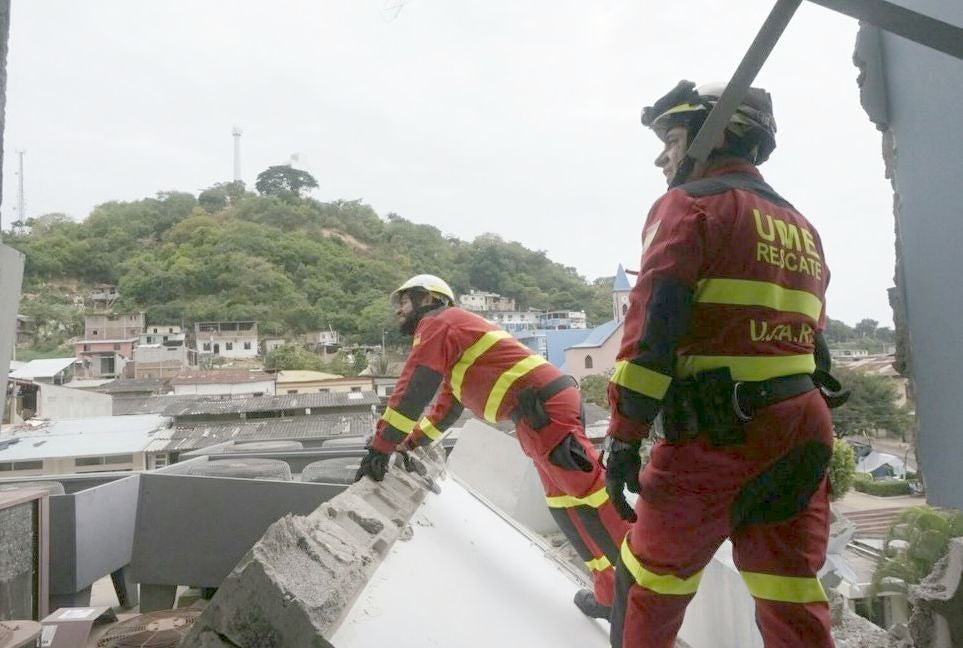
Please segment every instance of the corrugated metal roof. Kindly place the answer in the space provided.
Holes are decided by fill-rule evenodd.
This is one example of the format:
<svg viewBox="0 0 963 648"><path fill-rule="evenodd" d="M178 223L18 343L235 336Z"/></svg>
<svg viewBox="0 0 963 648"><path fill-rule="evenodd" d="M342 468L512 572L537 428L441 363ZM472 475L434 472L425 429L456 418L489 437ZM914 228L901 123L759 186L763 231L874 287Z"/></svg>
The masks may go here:
<svg viewBox="0 0 963 648"><path fill-rule="evenodd" d="M26 380L32 380L36 378L49 378L54 376L75 363L75 358L71 357L69 358L53 358L32 360L25 365L10 374L11 378Z"/></svg>
<svg viewBox="0 0 963 648"><path fill-rule="evenodd" d="M142 452L155 435L171 428L172 420L168 417L153 415L142 416L98 417L37 422L33 424L23 424L3 426L0 436L0 461L37 460L47 458L81 457ZM14 444L5 445L12 439L19 439Z"/></svg>
<svg viewBox="0 0 963 648"><path fill-rule="evenodd" d="M364 408L381 403L374 391L361 391L359 392L338 392L294 394L227 400L209 400L192 403L173 403L162 412L169 416L196 416L275 411L341 407L353 407Z"/></svg>
<svg viewBox="0 0 963 648"><path fill-rule="evenodd" d="M170 379L170 385L203 384L240 384L265 381L275 381L275 375L256 370L214 370L212 371L195 371L183 372Z"/></svg>
<svg viewBox="0 0 963 648"><path fill-rule="evenodd" d="M153 378L125 379L123 378L110 381L100 387L99 391L110 394L156 392L159 390L166 388L168 380L159 378Z"/></svg>
<svg viewBox="0 0 963 648"><path fill-rule="evenodd" d="M327 416L308 416L280 419L263 419L255 421L239 421L235 423L200 423L196 425L179 425L157 435L146 449L147 452L186 452L229 441L297 440L325 438L341 436L366 436L373 430L375 419L372 414L348 414Z"/></svg>

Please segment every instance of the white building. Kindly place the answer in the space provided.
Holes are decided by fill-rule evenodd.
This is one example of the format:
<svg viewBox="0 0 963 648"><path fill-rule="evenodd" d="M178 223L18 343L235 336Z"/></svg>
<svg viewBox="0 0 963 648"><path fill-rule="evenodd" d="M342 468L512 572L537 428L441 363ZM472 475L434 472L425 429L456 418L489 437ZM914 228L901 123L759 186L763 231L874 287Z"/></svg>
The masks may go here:
<svg viewBox="0 0 963 648"><path fill-rule="evenodd" d="M504 297L496 293L471 290L470 293L459 295L459 304L462 308L476 312L509 311L515 311L515 302L514 298Z"/></svg>
<svg viewBox="0 0 963 648"><path fill-rule="evenodd" d="M0 432L0 477L12 477L93 472L142 470L146 468L145 449L156 432L171 427L173 419L158 415L100 417L51 421L40 421L4 426Z"/></svg>
<svg viewBox="0 0 963 648"><path fill-rule="evenodd" d="M199 322L195 324L195 334L197 349L202 356L232 358L256 358L259 352L257 322L251 321L225 321L223 322Z"/></svg>
<svg viewBox="0 0 963 648"><path fill-rule="evenodd" d="M574 311L563 310L559 311L549 311L538 315L538 328L543 329L565 330L566 329L583 329L587 328L587 319L585 311Z"/></svg>
<svg viewBox="0 0 963 648"><path fill-rule="evenodd" d="M537 311L520 311L513 310L509 311L493 311L481 313L487 319L508 331L514 333L533 330L539 328L539 323L540 313Z"/></svg>

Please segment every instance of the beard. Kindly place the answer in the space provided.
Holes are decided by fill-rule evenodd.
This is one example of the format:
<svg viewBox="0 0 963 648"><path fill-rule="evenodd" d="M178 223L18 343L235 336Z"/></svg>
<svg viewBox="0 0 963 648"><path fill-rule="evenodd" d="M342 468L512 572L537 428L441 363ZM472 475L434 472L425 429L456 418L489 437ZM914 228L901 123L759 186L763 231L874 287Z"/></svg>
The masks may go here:
<svg viewBox="0 0 963 648"><path fill-rule="evenodd" d="M415 309L405 317L403 321L399 324L399 329L402 334L409 336L413 336L419 322L424 312L419 309Z"/></svg>

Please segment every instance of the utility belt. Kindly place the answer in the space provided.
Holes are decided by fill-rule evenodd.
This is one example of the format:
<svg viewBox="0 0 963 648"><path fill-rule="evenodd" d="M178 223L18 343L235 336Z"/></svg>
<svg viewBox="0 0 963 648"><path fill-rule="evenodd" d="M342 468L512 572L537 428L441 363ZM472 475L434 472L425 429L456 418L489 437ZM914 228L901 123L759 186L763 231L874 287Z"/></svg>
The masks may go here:
<svg viewBox="0 0 963 648"><path fill-rule="evenodd" d="M540 388L530 386L523 389L517 394L517 404L510 417L517 425L520 420L524 419L529 426L536 430L549 424L551 420L545 409L544 404L560 392L570 387L577 387L578 383L572 376L564 375L551 380Z"/></svg>
<svg viewBox="0 0 963 648"><path fill-rule="evenodd" d="M745 426L757 412L769 406L818 388L830 407L838 407L848 399L849 393L843 391L839 382L827 372L818 370L813 374L798 374L759 381L733 381L729 367L701 373L690 379L674 380L664 397L662 413L666 442L675 443L705 435L713 446L726 446L742 443L745 438Z"/></svg>

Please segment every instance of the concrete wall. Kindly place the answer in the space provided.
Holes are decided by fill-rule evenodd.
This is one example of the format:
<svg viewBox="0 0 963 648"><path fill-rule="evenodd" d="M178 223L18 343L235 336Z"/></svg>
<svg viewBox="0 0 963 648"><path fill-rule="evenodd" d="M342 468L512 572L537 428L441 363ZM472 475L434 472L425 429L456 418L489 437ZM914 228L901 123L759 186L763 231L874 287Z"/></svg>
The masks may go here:
<svg viewBox="0 0 963 648"><path fill-rule="evenodd" d="M0 310L0 382L1 394L5 394L11 356L16 340L16 315L19 304L24 262L24 258L21 253L7 246L0 245L0 302L3 306ZM3 409L7 405L4 397L0 406L0 420L2 420ZM2 90L0 90L0 111L2 111ZM0 124L0 139L2 139L2 124ZM5 52L5 42L2 46ZM5 62L0 61L0 66Z"/></svg>
<svg viewBox="0 0 963 648"><path fill-rule="evenodd" d="M566 349L565 354L565 369L567 373L580 380L586 376L600 374L614 368L622 336L622 328L615 331L601 347L587 348L577 347ZM585 362L586 357L592 357L592 368L586 368Z"/></svg>
<svg viewBox="0 0 963 648"><path fill-rule="evenodd" d="M38 416L53 420L71 418L83 418L103 416L112 416L112 399L110 395L44 384L40 387L38 399Z"/></svg>
<svg viewBox="0 0 963 648"><path fill-rule="evenodd" d="M861 94L865 109L885 132L884 150L894 185L898 243L897 298L905 304L905 320L908 327L910 369L915 386L919 432L919 454L930 504L963 508L963 476L958 460L963 439L963 400L958 396L963 379L963 345L960 341L959 323L963 318L963 284L960 280L960 243L963 239L963 168L960 161L963 148L963 129L959 108L963 103L963 62L909 41L864 27L860 34L862 49L856 53L867 65ZM958 26L963 26L963 3L938 0L904 0L899 4Z"/></svg>

